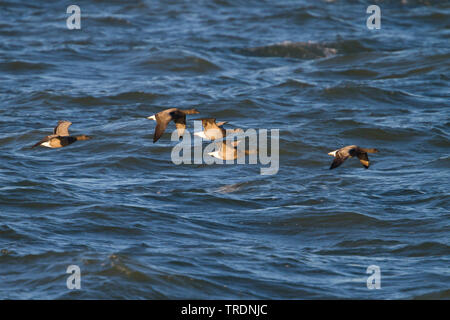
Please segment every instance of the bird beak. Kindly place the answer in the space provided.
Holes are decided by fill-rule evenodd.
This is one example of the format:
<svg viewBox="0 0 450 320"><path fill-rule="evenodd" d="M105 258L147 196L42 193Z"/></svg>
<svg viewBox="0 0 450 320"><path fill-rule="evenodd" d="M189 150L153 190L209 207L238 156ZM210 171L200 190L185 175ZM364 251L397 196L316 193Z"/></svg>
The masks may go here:
<svg viewBox="0 0 450 320"><path fill-rule="evenodd" d="M334 152L329 152L328 155L333 156L337 155L336 154L336 151L332 151Z"/></svg>
<svg viewBox="0 0 450 320"><path fill-rule="evenodd" d="M154 114L153 116L146 117L148 118L146 119L155 120L156 122L156 118Z"/></svg>

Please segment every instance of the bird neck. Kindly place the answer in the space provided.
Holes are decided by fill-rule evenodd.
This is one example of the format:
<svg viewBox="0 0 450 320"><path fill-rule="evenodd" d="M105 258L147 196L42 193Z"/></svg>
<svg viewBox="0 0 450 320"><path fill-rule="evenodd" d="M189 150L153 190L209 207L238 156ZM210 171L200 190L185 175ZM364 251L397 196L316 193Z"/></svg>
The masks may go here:
<svg viewBox="0 0 450 320"><path fill-rule="evenodd" d="M360 148L361 151L368 153L377 153L378 151L377 149L373 148Z"/></svg>

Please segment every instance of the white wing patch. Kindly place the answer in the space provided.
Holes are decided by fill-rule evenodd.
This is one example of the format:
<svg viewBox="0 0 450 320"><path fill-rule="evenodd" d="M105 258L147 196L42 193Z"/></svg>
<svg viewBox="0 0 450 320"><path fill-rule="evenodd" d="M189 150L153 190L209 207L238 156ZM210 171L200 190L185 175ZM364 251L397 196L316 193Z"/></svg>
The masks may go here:
<svg viewBox="0 0 450 320"><path fill-rule="evenodd" d="M329 152L328 155L336 157L336 154L338 150L334 150L336 151Z"/></svg>
<svg viewBox="0 0 450 320"><path fill-rule="evenodd" d="M198 132L196 132L193 134L207 140L211 140L205 135L206 134L202 131Z"/></svg>

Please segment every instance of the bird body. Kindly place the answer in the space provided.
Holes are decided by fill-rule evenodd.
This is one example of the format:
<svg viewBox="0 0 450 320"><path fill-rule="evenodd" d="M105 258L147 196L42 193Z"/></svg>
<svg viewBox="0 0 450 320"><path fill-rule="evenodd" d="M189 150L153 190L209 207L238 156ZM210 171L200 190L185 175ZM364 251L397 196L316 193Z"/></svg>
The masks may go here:
<svg viewBox="0 0 450 320"><path fill-rule="evenodd" d="M330 167L331 170L341 165L346 159L351 158L356 156L359 160L362 165L368 170L370 163L367 153L376 153L379 151L374 148L361 148L356 145L351 145L336 150L328 153L328 155L335 157L335 158Z"/></svg>

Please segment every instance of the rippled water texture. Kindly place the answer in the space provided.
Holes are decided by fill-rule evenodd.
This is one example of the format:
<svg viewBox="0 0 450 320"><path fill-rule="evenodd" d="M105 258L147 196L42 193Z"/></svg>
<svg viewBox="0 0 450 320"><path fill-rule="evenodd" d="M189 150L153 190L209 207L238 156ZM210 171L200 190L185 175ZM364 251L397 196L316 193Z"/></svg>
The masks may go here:
<svg viewBox="0 0 450 320"><path fill-rule="evenodd" d="M450 121L449 117L450 1L215 1L77 1L81 9L81 30L67 30L67 1L4 1L0 3L0 298L15 299L167 299L260 299L307 299L340 298L375 299L450 298L449 241ZM280 167L277 175L260 175L261 164L229 165L173 164L171 160L173 123L156 144L152 142L155 123L145 118L167 107L196 108L202 113L197 116L229 121L228 128L280 129ZM72 121L71 134L88 134L94 138L60 149L28 148L50 132L62 118ZM353 158L332 171L329 152L351 143L381 150L370 156L371 166L367 171ZM367 5L375 3L381 7L381 30L367 30ZM81 291L66 288L68 265L78 265L81 270ZM381 290L368 290L366 269L373 264L381 269Z"/></svg>

